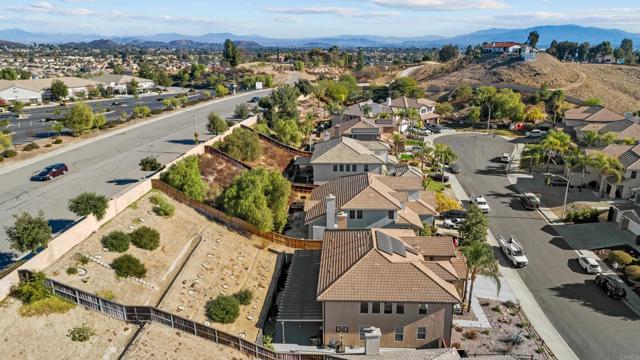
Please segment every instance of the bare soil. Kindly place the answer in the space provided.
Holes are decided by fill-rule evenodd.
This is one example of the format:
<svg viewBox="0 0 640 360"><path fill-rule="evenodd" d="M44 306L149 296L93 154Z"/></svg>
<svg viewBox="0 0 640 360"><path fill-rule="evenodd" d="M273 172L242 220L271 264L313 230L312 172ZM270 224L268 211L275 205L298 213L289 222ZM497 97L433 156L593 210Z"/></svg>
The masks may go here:
<svg viewBox="0 0 640 360"><path fill-rule="evenodd" d="M279 172L283 172L294 158L294 155L287 151L261 138L260 142L262 146L262 155L258 160L248 163L252 168L257 167L263 167L269 169L276 170Z"/></svg>
<svg viewBox="0 0 640 360"><path fill-rule="evenodd" d="M235 176L239 175L243 170L233 165L227 161L222 160L209 154L204 154L200 156L200 167L201 173L205 180L212 186L217 186L220 192L225 188L229 186Z"/></svg>
<svg viewBox="0 0 640 360"><path fill-rule="evenodd" d="M6 359L117 359L136 331L137 327L107 316L95 311L85 309L79 306L64 314L55 314L39 317L21 317L18 312L22 302L8 297L4 306L0 307L0 338L2 353L1 358ZM67 335L68 330L81 324L87 324L95 330L96 335L86 342L74 342Z"/></svg>
<svg viewBox="0 0 640 360"><path fill-rule="evenodd" d="M124 358L129 359L186 359L184 358L197 359L228 360L245 360L250 358L237 350L227 346L221 345L193 335L179 331L157 323L152 323L147 325L129 349Z"/></svg>

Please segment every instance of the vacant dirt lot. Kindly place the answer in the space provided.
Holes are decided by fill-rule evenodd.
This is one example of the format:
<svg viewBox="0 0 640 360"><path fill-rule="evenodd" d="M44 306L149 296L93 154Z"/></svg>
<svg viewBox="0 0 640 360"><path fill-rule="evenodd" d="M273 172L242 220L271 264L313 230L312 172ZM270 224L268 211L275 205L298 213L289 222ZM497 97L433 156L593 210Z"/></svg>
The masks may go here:
<svg viewBox="0 0 640 360"><path fill-rule="evenodd" d="M218 225L203 230L203 240L177 278L160 305L161 309L201 323L206 322L205 307L207 301L220 295L230 295L242 289L249 289L254 293L251 305L242 306L238 319L232 324L224 324L212 323L211 326L237 336L243 336L250 341L255 341L258 331L256 326L276 264L276 254L264 247L270 247L276 250L289 250L256 237L247 237Z"/></svg>
<svg viewBox="0 0 640 360"><path fill-rule="evenodd" d="M287 151L261 138L260 142L262 146L262 156L256 161L248 163L252 168L257 167L262 167L283 172L294 158L294 155Z"/></svg>
<svg viewBox="0 0 640 360"><path fill-rule="evenodd" d="M190 208L162 195L176 207L175 214L169 218L160 217L152 212L153 205L149 200L149 193L132 206L126 209L98 231L77 246L46 270L48 276L63 283L89 292L110 291L115 295L115 301L128 305L138 304L155 306L163 291L175 275L193 247L197 244L198 236L205 228L217 226ZM131 245L127 252L141 260L147 268L147 275L144 280L156 287L155 289L130 279L121 279L116 277L115 272L111 269L92 261L85 265L78 265L74 254L79 253L96 258L104 264L110 264L114 259L122 254L103 250L101 238L112 231L117 230L129 232L143 224L160 231L160 247L153 251L144 250ZM87 274L83 276L79 274L70 275L65 272L71 266L78 266L86 270Z"/></svg>
<svg viewBox="0 0 640 360"><path fill-rule="evenodd" d="M148 324L125 355L125 359L183 359L187 358L194 359L235 360L244 360L250 358L233 348L214 343L190 334L175 330L163 325L155 323Z"/></svg>
<svg viewBox="0 0 640 360"><path fill-rule="evenodd" d="M220 192L231 184L233 179L244 170L235 166L229 162L208 154L204 154L200 156L200 167L201 173L204 178L210 185L210 187L216 187L211 190L214 192Z"/></svg>
<svg viewBox="0 0 640 360"><path fill-rule="evenodd" d="M6 306L0 308L0 337L1 359L117 359L137 328L131 325L91 310L87 310L78 306L64 314L56 314L40 317L20 317L18 310L21 305L20 301L9 298ZM88 342L74 342L67 335L68 330L83 323L92 327L96 333Z"/></svg>

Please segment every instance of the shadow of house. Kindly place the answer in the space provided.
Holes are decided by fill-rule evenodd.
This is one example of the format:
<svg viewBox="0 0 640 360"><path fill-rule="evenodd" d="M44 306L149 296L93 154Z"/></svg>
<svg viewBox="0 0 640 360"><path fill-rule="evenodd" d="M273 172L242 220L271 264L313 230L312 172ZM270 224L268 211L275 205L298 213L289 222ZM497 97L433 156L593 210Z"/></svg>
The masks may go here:
<svg viewBox="0 0 640 360"><path fill-rule="evenodd" d="M619 300L613 300L606 296L604 292L600 291L593 291L593 287L598 287L594 280L589 279L582 283L563 284L549 289L558 296L580 304L600 313L608 316L622 318L629 320L639 320L640 318L631 310L627 307L619 304Z"/></svg>

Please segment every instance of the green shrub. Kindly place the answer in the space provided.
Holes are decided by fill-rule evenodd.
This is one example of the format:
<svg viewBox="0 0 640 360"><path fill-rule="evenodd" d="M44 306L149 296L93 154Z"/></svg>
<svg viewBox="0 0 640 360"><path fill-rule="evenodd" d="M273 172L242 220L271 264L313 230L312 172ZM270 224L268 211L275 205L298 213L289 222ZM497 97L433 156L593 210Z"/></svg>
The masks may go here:
<svg viewBox="0 0 640 360"><path fill-rule="evenodd" d="M151 156L144 158L140 161L139 166L140 166L142 171L156 171L162 169L162 164L154 157Z"/></svg>
<svg viewBox="0 0 640 360"><path fill-rule="evenodd" d="M11 158L16 156L17 154L17 152L13 150L5 150L2 154L4 158Z"/></svg>
<svg viewBox="0 0 640 360"><path fill-rule="evenodd" d="M189 156L184 159L174 164L165 172L161 174L160 179L177 190L182 192L190 198L199 201L203 201L207 191L208 185L202 178L199 166L199 158L196 156Z"/></svg>
<svg viewBox="0 0 640 360"><path fill-rule="evenodd" d="M592 208L584 208L568 212L565 217L565 221L572 222L577 224L582 223L589 223L598 222L599 210Z"/></svg>
<svg viewBox="0 0 640 360"><path fill-rule="evenodd" d="M71 338L72 341L83 342L88 341L91 337L95 335L95 330L91 327L85 324L83 324L68 330L67 336Z"/></svg>
<svg viewBox="0 0 640 360"><path fill-rule="evenodd" d="M21 149L24 151L30 151L41 148L34 142L33 142L26 145Z"/></svg>
<svg viewBox="0 0 640 360"><path fill-rule="evenodd" d="M275 351L275 349L273 345L273 336L270 334L266 334L262 336L263 345L264 347L273 351Z"/></svg>
<svg viewBox="0 0 640 360"><path fill-rule="evenodd" d="M32 274L29 279L21 282L19 284L12 292L13 296L17 298L25 304L31 304L37 301L45 299L51 296L53 296L50 290L45 284L45 274L41 272L37 272Z"/></svg>
<svg viewBox="0 0 640 360"><path fill-rule="evenodd" d="M56 138L53 142L53 144L59 144L63 143L63 139L59 138Z"/></svg>
<svg viewBox="0 0 640 360"><path fill-rule="evenodd" d="M147 226L141 226L129 234L131 243L140 248L148 250L152 250L156 249L159 245L160 241L160 235L158 231Z"/></svg>
<svg viewBox="0 0 640 360"><path fill-rule="evenodd" d="M155 205L153 210L157 215L164 216L170 216L174 214L175 208L170 202L161 195L157 194L151 195L150 201Z"/></svg>
<svg viewBox="0 0 640 360"><path fill-rule="evenodd" d="M115 294L110 290L101 290L97 292L96 291L96 296L98 296L104 299L109 300L114 300L115 298Z"/></svg>
<svg viewBox="0 0 640 360"><path fill-rule="evenodd" d="M126 254L117 258L111 263L111 267L115 270L117 277L126 277L145 278L147 270L143 263L133 256Z"/></svg>
<svg viewBox="0 0 640 360"><path fill-rule="evenodd" d="M51 295L51 296L34 302L29 304L23 304L19 311L21 316L27 317L38 316L44 316L56 313L62 314L67 312L75 307L76 304L57 296Z"/></svg>
<svg viewBox="0 0 640 360"><path fill-rule="evenodd" d="M102 245L110 251L120 252L124 252L128 250L130 241L130 236L122 231L113 231L101 239Z"/></svg>
<svg viewBox="0 0 640 360"><path fill-rule="evenodd" d="M629 278L636 279L640 278L640 266L638 265L632 265L630 266L626 266L625 271L625 273Z"/></svg>
<svg viewBox="0 0 640 360"><path fill-rule="evenodd" d="M66 273L69 275L74 275L78 273L78 269L76 267L72 266L66 269Z"/></svg>
<svg viewBox="0 0 640 360"><path fill-rule="evenodd" d="M216 299L208 301L206 305L206 314L209 319L213 321L225 324L232 323L236 320L240 313L239 302L234 296L218 296Z"/></svg>
<svg viewBox="0 0 640 360"><path fill-rule="evenodd" d="M624 251L618 250L614 250L609 253L608 258L611 262L615 262L621 266L625 266L629 264L633 261L633 257L631 255Z"/></svg>
<svg viewBox="0 0 640 360"><path fill-rule="evenodd" d="M244 289L237 292L233 295L241 305L248 305L250 304L252 299L253 299L253 294L251 290L249 289Z"/></svg>
<svg viewBox="0 0 640 360"><path fill-rule="evenodd" d="M108 205L108 201L106 197L92 192L85 192L69 200L68 209L79 216L87 216L92 213L99 221L105 216Z"/></svg>
<svg viewBox="0 0 640 360"><path fill-rule="evenodd" d="M474 329L472 329L463 333L463 337L466 339L471 340L477 339L478 335L478 331Z"/></svg>
<svg viewBox="0 0 640 360"><path fill-rule="evenodd" d="M82 265L86 265L90 260L89 257L79 252L73 255L73 260L74 260Z"/></svg>

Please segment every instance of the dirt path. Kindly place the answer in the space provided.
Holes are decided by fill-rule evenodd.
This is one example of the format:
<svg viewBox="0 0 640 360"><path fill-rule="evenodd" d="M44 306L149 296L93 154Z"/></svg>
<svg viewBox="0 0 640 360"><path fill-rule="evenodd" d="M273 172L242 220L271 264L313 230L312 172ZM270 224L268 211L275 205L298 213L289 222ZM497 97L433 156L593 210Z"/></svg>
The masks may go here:
<svg viewBox="0 0 640 360"><path fill-rule="evenodd" d="M583 72L577 68L573 67L573 70L577 72L579 79L575 82L569 84L561 88L562 90L566 91L566 92L577 88L582 86L586 80L587 79L587 75Z"/></svg>

